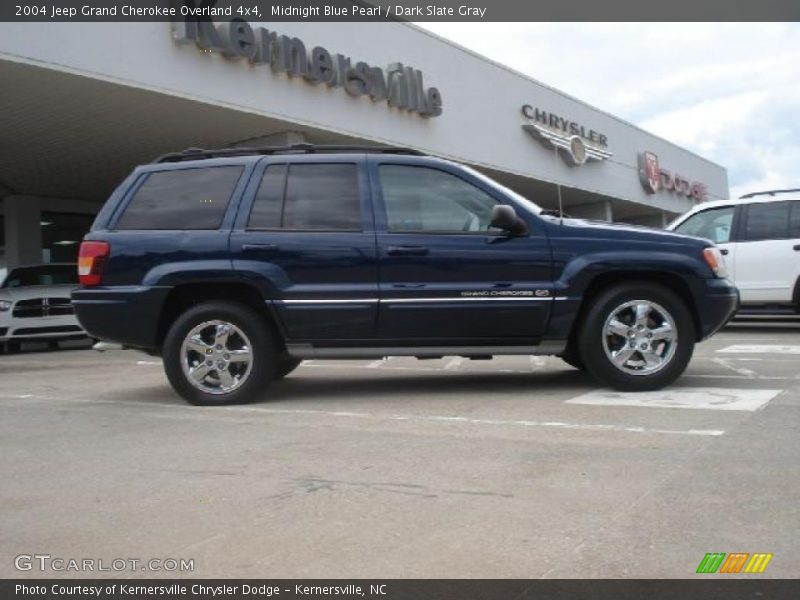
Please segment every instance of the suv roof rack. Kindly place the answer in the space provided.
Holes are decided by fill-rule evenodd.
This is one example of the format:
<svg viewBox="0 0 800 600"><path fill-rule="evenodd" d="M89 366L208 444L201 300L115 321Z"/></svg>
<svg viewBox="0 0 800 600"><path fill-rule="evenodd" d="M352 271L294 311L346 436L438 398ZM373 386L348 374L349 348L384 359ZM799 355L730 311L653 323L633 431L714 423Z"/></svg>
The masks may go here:
<svg viewBox="0 0 800 600"><path fill-rule="evenodd" d="M188 148L182 151L164 154L155 159L152 163L164 163L227 157L258 155L290 154L335 153L351 152L356 153L385 153L424 156L424 152L404 147L357 145L317 145L304 143L290 145L274 146L240 147L216 149Z"/></svg>
<svg viewBox="0 0 800 600"><path fill-rule="evenodd" d="M776 194L789 193L795 193L800 192L800 189L780 189L778 190L770 190L759 192L754 192L750 193L740 196L740 199L745 199L766 195L775 196Z"/></svg>

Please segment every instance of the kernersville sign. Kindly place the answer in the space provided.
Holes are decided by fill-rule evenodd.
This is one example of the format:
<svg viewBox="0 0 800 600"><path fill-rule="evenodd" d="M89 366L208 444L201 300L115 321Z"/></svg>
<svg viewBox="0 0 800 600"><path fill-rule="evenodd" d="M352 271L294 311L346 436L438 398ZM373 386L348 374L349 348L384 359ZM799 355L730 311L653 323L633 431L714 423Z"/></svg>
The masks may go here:
<svg viewBox="0 0 800 600"><path fill-rule="evenodd" d="M442 114L442 95L436 87L425 88L422 72L399 62L389 64L386 69L360 61L354 61L349 57L338 53L334 54L322 46L314 46L309 50L305 42L298 38L279 34L263 27L255 27L239 18L216 24L209 18L185 19L172 22L173 38L179 43L195 43L200 50L218 52L230 60L246 60L255 65L269 65L272 71L285 73L291 77L302 78L311 83L342 88L353 97L367 96L374 102L385 102L390 107L417 113L424 117L435 117Z"/></svg>

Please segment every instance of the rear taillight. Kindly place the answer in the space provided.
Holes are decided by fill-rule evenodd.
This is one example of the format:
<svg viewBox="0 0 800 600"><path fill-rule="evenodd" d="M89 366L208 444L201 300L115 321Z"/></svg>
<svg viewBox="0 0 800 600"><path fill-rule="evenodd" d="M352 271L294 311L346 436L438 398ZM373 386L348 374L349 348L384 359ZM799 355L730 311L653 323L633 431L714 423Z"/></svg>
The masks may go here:
<svg viewBox="0 0 800 600"><path fill-rule="evenodd" d="M83 241L79 249L78 264L78 272L81 285L88 286L96 286L101 284L103 270L110 253L110 246L107 242L101 241Z"/></svg>

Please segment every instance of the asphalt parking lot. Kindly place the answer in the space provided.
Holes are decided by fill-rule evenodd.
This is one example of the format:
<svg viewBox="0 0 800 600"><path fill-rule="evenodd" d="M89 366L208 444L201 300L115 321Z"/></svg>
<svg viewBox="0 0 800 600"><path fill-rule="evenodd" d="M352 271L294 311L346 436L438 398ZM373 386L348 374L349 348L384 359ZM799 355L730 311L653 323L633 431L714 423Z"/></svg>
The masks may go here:
<svg viewBox="0 0 800 600"><path fill-rule="evenodd" d="M158 360L133 351L26 353L0 357L0 577L81 576L66 572L16 571L14 556L38 553L65 558L193 558L193 577L513 577L534 578L691 577L706 552L767 552L775 555L764 574L739 577L798 577L800 544L800 321L777 324L736 324L698 347L688 371L676 385L662 393L628 395L597 389L592 379L552 358L510 357L490 361L393 359L382 361L307 362L271 390L270 398L249 406L202 408L188 406L170 390ZM159 571L132 574L158 578Z"/></svg>

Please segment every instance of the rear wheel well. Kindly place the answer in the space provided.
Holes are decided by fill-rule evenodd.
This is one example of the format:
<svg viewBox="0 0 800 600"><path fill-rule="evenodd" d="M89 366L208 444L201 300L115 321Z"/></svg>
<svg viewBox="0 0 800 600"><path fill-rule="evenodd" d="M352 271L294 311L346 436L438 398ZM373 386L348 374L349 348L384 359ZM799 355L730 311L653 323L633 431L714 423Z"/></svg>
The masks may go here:
<svg viewBox="0 0 800 600"><path fill-rule="evenodd" d="M668 273L656 271L616 271L598 275L592 279L584 293L580 308L573 324L569 338L569 344L574 347L584 318L589 309L592 300L609 287L617 284L638 282L647 283L657 283L662 285L678 295L684 302L691 315L696 335L696 342L702 337L700 317L691 292L685 281L679 276Z"/></svg>
<svg viewBox="0 0 800 600"><path fill-rule="evenodd" d="M265 323L270 329L274 339L281 341L281 337L277 326L265 303L263 296L253 287L245 283L227 282L218 284L196 283L178 285L171 290L164 302L159 319L157 333L157 341L159 352L169 329L176 318L190 308L204 302L214 300L220 300L240 303L253 309L264 318Z"/></svg>

